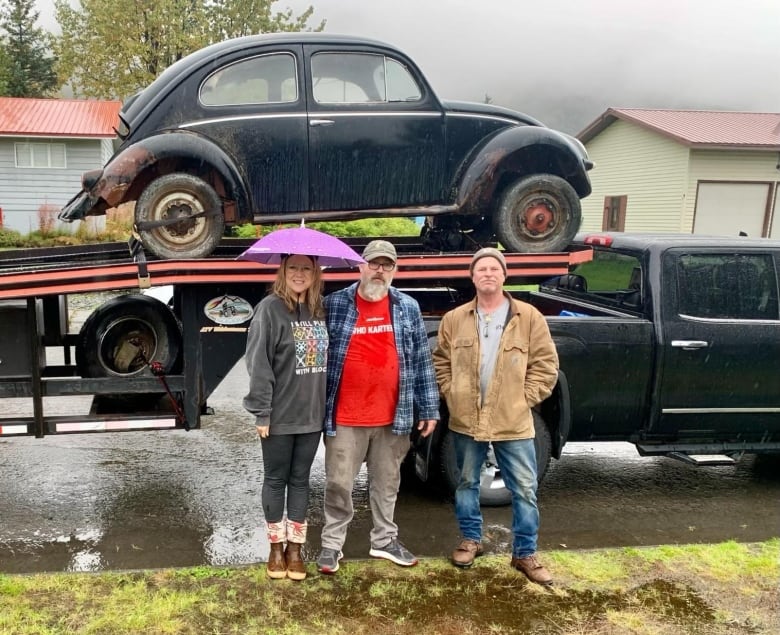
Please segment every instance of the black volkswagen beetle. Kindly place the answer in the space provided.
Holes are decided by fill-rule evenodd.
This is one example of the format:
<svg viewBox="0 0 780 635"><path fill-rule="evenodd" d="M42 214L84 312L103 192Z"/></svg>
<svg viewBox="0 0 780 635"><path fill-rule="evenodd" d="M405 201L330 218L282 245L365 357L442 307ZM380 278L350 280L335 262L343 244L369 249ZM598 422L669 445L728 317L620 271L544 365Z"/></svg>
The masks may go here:
<svg viewBox="0 0 780 635"><path fill-rule="evenodd" d="M135 228L146 248L161 258L202 258L213 252L228 225L400 216L426 216L423 235L426 246L443 251L467 249L498 240L507 250L522 252L560 251L569 243L581 224L580 199L591 193L587 172L592 166L582 145L574 138L552 130L527 115L493 105L440 101L412 60L391 45L362 38L313 33L287 33L243 37L208 46L171 65L149 86L124 102L117 130L121 143L104 168L83 174L81 191L62 209L59 219L71 222L135 200Z"/></svg>

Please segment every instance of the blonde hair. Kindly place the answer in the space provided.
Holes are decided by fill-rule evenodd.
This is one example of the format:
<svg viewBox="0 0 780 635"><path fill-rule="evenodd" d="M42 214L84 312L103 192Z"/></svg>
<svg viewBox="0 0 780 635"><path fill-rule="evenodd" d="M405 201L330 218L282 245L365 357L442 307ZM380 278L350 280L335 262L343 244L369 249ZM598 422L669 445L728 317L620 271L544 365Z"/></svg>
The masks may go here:
<svg viewBox="0 0 780 635"><path fill-rule="evenodd" d="M313 267L313 278L312 283L305 293L306 297L305 303L313 317L322 318L325 313L323 303L323 290L324 284L322 278L322 271L315 258L311 256L305 256L311 260ZM280 297L290 312L295 312L297 308L298 300L297 294L293 293L287 285L286 276L286 265L290 256L288 255L283 258L278 270L271 292Z"/></svg>

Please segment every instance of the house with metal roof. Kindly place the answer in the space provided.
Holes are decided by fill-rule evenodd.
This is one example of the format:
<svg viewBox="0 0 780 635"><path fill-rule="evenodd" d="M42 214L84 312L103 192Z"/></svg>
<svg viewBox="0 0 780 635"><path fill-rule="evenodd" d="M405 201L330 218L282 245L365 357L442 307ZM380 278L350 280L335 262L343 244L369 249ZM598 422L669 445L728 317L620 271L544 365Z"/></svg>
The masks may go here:
<svg viewBox="0 0 780 635"><path fill-rule="evenodd" d="M767 113L610 108L577 135L586 147L596 167L589 173L593 188L592 194L583 201L583 231L677 232L722 235L740 235L780 238L780 113Z"/></svg>
<svg viewBox="0 0 780 635"><path fill-rule="evenodd" d="M44 222L49 228L56 224L57 214L62 206L81 189L81 176L84 171L102 167L113 152L112 141L115 136L121 102L115 101L73 100L0 97L0 217L3 227L16 230L24 234L40 229Z"/></svg>

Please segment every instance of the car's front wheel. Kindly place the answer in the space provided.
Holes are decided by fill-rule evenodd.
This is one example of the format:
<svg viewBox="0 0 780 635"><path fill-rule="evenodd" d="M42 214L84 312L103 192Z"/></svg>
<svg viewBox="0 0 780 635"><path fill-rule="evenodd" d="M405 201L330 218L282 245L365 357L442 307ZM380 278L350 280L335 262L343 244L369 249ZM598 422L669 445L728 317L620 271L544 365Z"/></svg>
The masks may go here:
<svg viewBox="0 0 780 635"><path fill-rule="evenodd" d="M142 244L158 257L169 259L185 258L190 259L206 257L216 248L222 237L225 224L220 197L210 185L198 177L183 173L173 173L159 177L147 186L138 198L135 209L135 221Z"/></svg>
<svg viewBox="0 0 780 635"><path fill-rule="evenodd" d="M491 445L488 451L488 455L480 475L480 504L484 506L501 506L511 504L511 493L506 487ZM537 462L537 481L541 482L547 470L551 457L552 442L548 426L540 415L534 411L534 424L536 435L534 440ZM450 492L454 494L459 478L452 435L448 430L442 441L440 456L441 460L441 471L445 484Z"/></svg>
<svg viewBox="0 0 780 635"><path fill-rule="evenodd" d="M558 176L547 174L539 174L525 177L517 181L508 188L501 197L493 218L493 225L498 238L506 251L537 253L563 251L571 242L581 225L581 204L576 192L568 182Z"/></svg>

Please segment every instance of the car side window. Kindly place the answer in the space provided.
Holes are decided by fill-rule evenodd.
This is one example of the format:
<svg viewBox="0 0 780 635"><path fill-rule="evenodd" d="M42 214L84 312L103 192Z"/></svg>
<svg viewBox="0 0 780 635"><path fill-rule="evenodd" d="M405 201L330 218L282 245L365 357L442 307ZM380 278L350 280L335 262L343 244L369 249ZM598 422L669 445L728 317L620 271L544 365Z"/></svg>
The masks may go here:
<svg viewBox="0 0 780 635"><path fill-rule="evenodd" d="M413 101L421 99L421 90L405 66L394 60L379 54L337 52L339 53L318 53L312 56L311 65L313 96L316 102L322 104L355 103L384 103L392 101Z"/></svg>
<svg viewBox="0 0 780 635"><path fill-rule="evenodd" d="M390 58L385 58L386 91L387 95L387 100L391 102L398 101L408 102L421 100L422 96L420 89L407 67L399 62Z"/></svg>
<svg viewBox="0 0 780 635"><path fill-rule="evenodd" d="M259 56L241 61L222 68L213 73L203 82L200 92L200 100L203 105L210 106L243 105L296 102L298 98L298 88L295 57L287 53L279 53Z"/></svg>
<svg viewBox="0 0 780 635"><path fill-rule="evenodd" d="M773 257L768 254L688 254L680 257L678 264L678 283L679 313L684 316L720 319L756 320L778 320L778 283Z"/></svg>

